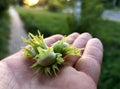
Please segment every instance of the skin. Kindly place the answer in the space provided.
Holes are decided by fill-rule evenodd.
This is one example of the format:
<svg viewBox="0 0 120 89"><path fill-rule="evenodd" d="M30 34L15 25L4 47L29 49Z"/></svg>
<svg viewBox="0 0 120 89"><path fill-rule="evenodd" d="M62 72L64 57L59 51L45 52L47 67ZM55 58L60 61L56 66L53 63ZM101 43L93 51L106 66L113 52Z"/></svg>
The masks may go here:
<svg viewBox="0 0 120 89"><path fill-rule="evenodd" d="M51 78L44 75L44 73L36 74L38 75L33 75L35 71L35 69L31 69L30 66L33 62L33 60L32 59L28 59L23 57L23 52L22 50L0 61L0 89L97 89L97 85L99 77L101 67L103 51L103 47L102 44L99 39L95 38L91 38L93 37L88 33L78 34L79 33L74 33L70 35L69 36L70 39L67 42L75 47L80 48L85 48L84 52L82 52L82 56L81 57L69 56L65 57L65 61L64 65L65 65L60 71L57 76ZM55 35L45 39L46 44L49 46L55 42L61 39L63 37L60 35Z"/></svg>

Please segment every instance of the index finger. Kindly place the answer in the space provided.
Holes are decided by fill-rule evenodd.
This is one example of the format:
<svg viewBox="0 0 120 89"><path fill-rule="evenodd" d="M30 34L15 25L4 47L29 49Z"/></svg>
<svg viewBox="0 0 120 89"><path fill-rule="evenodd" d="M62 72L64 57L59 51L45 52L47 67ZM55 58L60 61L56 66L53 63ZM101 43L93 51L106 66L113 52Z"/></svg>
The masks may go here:
<svg viewBox="0 0 120 89"><path fill-rule="evenodd" d="M45 43L49 46L51 46L51 44L55 43L57 41L62 39L64 37L62 35L58 34L56 35L54 35L50 37L44 39Z"/></svg>

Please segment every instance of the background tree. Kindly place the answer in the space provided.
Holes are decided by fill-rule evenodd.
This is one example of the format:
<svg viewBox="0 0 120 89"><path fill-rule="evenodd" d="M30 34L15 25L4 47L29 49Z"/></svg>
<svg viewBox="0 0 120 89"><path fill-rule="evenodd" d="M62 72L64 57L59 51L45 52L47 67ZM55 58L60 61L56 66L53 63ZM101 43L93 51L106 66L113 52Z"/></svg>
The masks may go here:
<svg viewBox="0 0 120 89"><path fill-rule="evenodd" d="M48 9L51 11L58 11L62 9L63 7L62 2L61 4L60 0L49 0L48 3Z"/></svg>
<svg viewBox="0 0 120 89"><path fill-rule="evenodd" d="M23 0L15 0L17 1L19 5L23 5Z"/></svg>
<svg viewBox="0 0 120 89"><path fill-rule="evenodd" d="M12 0L0 0L0 12L2 12L6 10L12 2Z"/></svg>
<svg viewBox="0 0 120 89"><path fill-rule="evenodd" d="M102 0L102 2L103 2L105 7L108 8L120 7L120 0Z"/></svg>
<svg viewBox="0 0 120 89"><path fill-rule="evenodd" d="M101 1L102 0L92 0L92 2L91 2L88 0L82 0L82 10L81 14L80 25L79 25L77 30L80 31L78 30L83 31L84 31L88 29L91 29L94 25L95 24L100 20L101 15L103 11L103 5Z"/></svg>

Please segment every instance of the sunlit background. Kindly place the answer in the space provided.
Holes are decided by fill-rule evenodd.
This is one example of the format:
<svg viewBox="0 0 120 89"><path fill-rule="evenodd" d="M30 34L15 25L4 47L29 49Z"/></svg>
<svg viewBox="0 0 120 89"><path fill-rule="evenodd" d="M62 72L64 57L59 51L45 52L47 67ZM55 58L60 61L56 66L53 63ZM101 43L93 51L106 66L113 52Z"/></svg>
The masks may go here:
<svg viewBox="0 0 120 89"><path fill-rule="evenodd" d="M23 3L29 6L33 6L37 4L38 4L39 0L26 0L22 1L25 2Z"/></svg>

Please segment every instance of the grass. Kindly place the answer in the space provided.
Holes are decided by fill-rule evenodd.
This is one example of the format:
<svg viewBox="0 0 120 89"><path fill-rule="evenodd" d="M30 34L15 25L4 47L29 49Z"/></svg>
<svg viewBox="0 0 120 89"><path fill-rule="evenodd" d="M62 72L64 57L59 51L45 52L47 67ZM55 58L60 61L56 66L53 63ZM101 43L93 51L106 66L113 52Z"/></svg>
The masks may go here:
<svg viewBox="0 0 120 89"><path fill-rule="evenodd" d="M0 16L0 59L5 58L3 57L7 56L9 51L8 50L8 46L9 32L9 17L8 12L3 12L5 13L1 13Z"/></svg>
<svg viewBox="0 0 120 89"><path fill-rule="evenodd" d="M25 27L28 33L29 32L35 33L38 31L35 31L39 29L41 33L42 33L46 36L48 36L54 34L67 34L65 33L69 34L70 33L70 29L69 25L70 25L71 27L71 23L69 24L68 21L69 20L70 22L72 15L67 16L69 15L62 13L57 13L46 11L42 9L36 8L30 8L18 7L20 8L16 8L20 15L25 25Z"/></svg>

